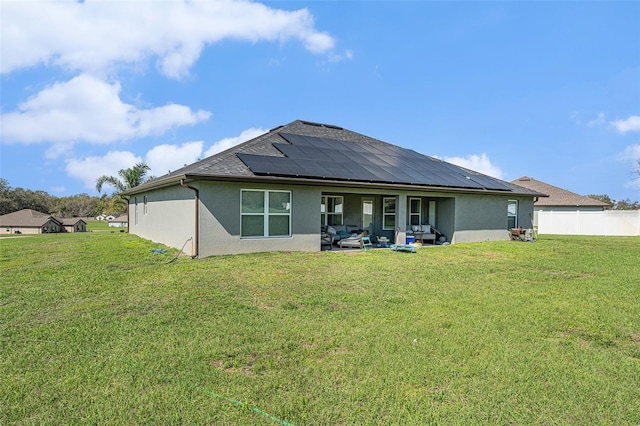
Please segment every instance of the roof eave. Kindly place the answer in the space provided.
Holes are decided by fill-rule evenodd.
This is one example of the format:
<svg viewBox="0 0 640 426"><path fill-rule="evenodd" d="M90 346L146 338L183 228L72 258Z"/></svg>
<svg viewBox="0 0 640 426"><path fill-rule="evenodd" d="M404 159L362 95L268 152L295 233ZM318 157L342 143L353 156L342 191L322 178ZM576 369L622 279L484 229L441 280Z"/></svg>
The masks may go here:
<svg viewBox="0 0 640 426"><path fill-rule="evenodd" d="M505 195L513 195L529 197L545 197L546 194L526 192L479 189L455 187L387 183L379 182L368 182L345 180L315 179L304 179L288 177L274 176L255 176L196 174L185 174L160 181L139 186L123 193L123 195L130 195L148 190L179 184L181 181L188 182L199 181L253 182L268 183L276 183L309 186L331 186L344 188L353 187L377 189L401 189L406 190L436 192Z"/></svg>
<svg viewBox="0 0 640 426"><path fill-rule="evenodd" d="M135 194L153 189L156 189L164 187L171 186L178 184L183 180L188 180L188 175L183 174L169 177L164 179L161 178L135 187L122 192L117 195L129 196Z"/></svg>

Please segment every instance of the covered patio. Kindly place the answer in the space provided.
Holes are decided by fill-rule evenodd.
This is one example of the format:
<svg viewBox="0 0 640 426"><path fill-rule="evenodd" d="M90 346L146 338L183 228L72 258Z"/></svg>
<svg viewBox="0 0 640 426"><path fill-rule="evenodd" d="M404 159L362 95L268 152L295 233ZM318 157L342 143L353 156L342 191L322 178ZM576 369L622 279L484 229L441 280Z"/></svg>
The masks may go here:
<svg viewBox="0 0 640 426"><path fill-rule="evenodd" d="M381 239L388 244L403 244L412 241L428 244L435 244L450 240L445 229L452 229L454 198L437 196L424 193L376 193L342 192L322 192L321 209L321 237L323 249L331 239L334 248L340 247L340 242L358 235L366 235L375 248Z"/></svg>

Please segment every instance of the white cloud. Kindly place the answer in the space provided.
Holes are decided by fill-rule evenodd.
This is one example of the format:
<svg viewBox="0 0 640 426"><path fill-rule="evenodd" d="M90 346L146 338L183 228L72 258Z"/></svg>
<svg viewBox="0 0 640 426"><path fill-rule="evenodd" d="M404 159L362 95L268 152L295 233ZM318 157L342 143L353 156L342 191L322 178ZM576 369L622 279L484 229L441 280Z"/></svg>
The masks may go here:
<svg viewBox="0 0 640 426"><path fill-rule="evenodd" d="M631 161L635 162L640 160L640 144L633 145L628 145L622 153L618 154L617 159L621 161Z"/></svg>
<svg viewBox="0 0 640 426"><path fill-rule="evenodd" d="M628 188L640 190L640 144L634 144L626 147L624 151L617 155L617 160L625 162L631 162L633 169L633 174L637 176L631 180L625 183L624 186Z"/></svg>
<svg viewBox="0 0 640 426"><path fill-rule="evenodd" d="M244 142L259 136L267 132L267 130L253 128L249 128L251 129L244 130L239 136L235 137L226 138L214 143L210 148L206 151L204 156L207 157L223 151Z"/></svg>
<svg viewBox="0 0 640 426"><path fill-rule="evenodd" d="M146 155L146 163L151 169L149 176L160 176L194 162L200 157L203 147L203 141L195 141L193 142L186 142L179 146L165 144L156 146L149 151Z"/></svg>
<svg viewBox="0 0 640 426"><path fill-rule="evenodd" d="M624 186L628 188L634 189L640 191L640 177L639 177L625 183Z"/></svg>
<svg viewBox="0 0 640 426"><path fill-rule="evenodd" d="M503 179L503 173L500 168L492 164L486 153L482 153L481 155L477 155L473 154L466 157L445 157L444 161L484 174L500 179Z"/></svg>
<svg viewBox="0 0 640 426"><path fill-rule="evenodd" d="M103 175L118 176L119 170L131 167L137 163L144 161L151 169L148 175L158 177L192 163L202 157L204 141L190 141L180 145L164 144L155 146L146 153L144 160L130 151L109 151L105 156L93 156L82 158L75 158L67 159L65 170L69 176L82 180L86 188L94 189L97 178ZM251 128L244 131L237 137L227 138L213 144L204 155L206 157L214 154L256 137L267 132L266 130Z"/></svg>
<svg viewBox="0 0 640 426"><path fill-rule="evenodd" d="M340 62L346 59L351 60L353 57L353 51L348 49L342 54L333 53L329 54L328 59L329 62Z"/></svg>
<svg viewBox="0 0 640 426"><path fill-rule="evenodd" d="M2 4L3 19L0 34L2 57L0 72L7 73L41 64L61 66L68 69L96 73L107 71L115 65L139 63L156 56L158 69L166 76L178 78L187 74L190 67L199 57L204 46L226 39L232 39L253 42L299 40L309 52L318 54L330 51L336 43L329 34L315 30L312 14L306 9L291 11L271 8L259 3L241 0L204 0L144 2L108 2L87 0L83 2L41 1L9 1Z"/></svg>
<svg viewBox="0 0 640 426"><path fill-rule="evenodd" d="M571 111L570 118L577 124L581 124L582 122L582 120L579 112L575 111L573 111L572 113Z"/></svg>
<svg viewBox="0 0 640 426"><path fill-rule="evenodd" d="M590 127L592 127L604 124L605 122L605 114L602 112L600 112L595 119L589 121L587 124Z"/></svg>
<svg viewBox="0 0 640 426"><path fill-rule="evenodd" d="M205 111L194 112L187 106L173 104L147 109L140 109L133 105L123 103L119 96L121 88L118 82L110 84L90 75L82 74L65 83L57 83L43 90L18 106L18 111L0 115L2 141L8 143L27 143L52 142L64 146L52 149L51 155L69 148L67 144L79 141L94 143L106 143L162 133L177 126L192 125L209 118L210 113Z"/></svg>
<svg viewBox="0 0 640 426"><path fill-rule="evenodd" d="M640 116L630 116L626 119L612 121L611 124L615 127L617 131L621 133L634 132L640 132Z"/></svg>
<svg viewBox="0 0 640 426"><path fill-rule="evenodd" d="M127 151L109 151L106 155L101 157L95 156L88 157L81 159L67 159L65 169L68 175L81 180L87 189L95 189L95 185L97 178L103 175L116 176L119 170L131 167L137 163L142 161L142 159Z"/></svg>

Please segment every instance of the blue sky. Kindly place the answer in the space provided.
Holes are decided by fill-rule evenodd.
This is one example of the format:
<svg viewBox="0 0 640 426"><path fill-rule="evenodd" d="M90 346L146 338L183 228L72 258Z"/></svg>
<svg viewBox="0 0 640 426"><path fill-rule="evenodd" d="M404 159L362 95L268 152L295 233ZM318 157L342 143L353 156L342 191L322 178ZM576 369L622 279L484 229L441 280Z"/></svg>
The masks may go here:
<svg viewBox="0 0 640 426"><path fill-rule="evenodd" d="M297 119L333 124L509 181L525 175L580 194L607 194L614 199L640 200L640 178L634 174L640 154L640 2L576 2L288 1L265 2L225 1L52 2L7 0L0 3L1 90L0 95L0 174L11 186L43 190L57 196L85 193L96 195L95 179L145 160L157 176Z"/></svg>

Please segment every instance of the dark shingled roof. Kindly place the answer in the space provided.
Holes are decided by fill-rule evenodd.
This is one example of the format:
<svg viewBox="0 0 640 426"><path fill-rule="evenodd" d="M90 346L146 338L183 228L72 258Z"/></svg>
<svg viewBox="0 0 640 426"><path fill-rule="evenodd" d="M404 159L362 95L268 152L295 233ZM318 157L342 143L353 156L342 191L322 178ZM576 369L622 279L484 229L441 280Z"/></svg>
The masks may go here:
<svg viewBox="0 0 640 426"><path fill-rule="evenodd" d="M610 207L610 205L599 200L580 195L558 187L542 182L526 176L524 176L512 181L511 183L548 195L548 197L539 199L533 204L537 207L547 206L566 207L604 207Z"/></svg>
<svg viewBox="0 0 640 426"><path fill-rule="evenodd" d="M346 184L353 186L375 184L379 185L410 186L432 190L487 191L536 196L543 196L535 191L476 172L333 125L298 120L289 124L275 128L266 133L251 140L157 178L126 192L130 194L165 185L174 184L182 178L189 180L206 179L250 179L267 181L287 179L312 184ZM344 164L349 155L353 156L349 166L339 168L335 164ZM313 152L330 154L315 157Z"/></svg>

